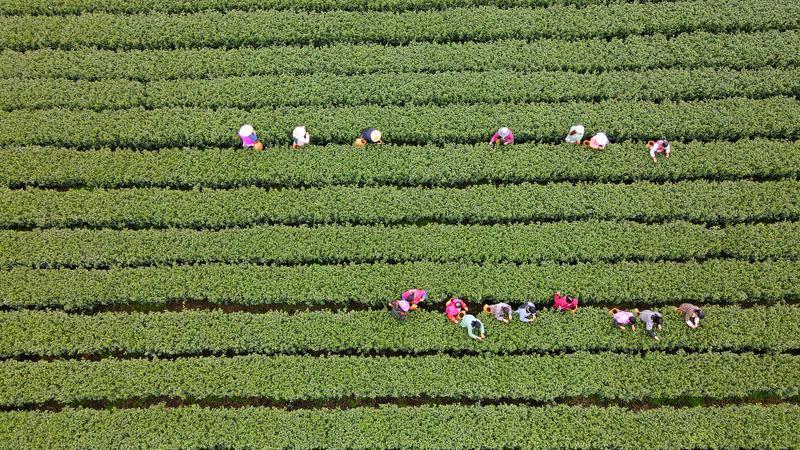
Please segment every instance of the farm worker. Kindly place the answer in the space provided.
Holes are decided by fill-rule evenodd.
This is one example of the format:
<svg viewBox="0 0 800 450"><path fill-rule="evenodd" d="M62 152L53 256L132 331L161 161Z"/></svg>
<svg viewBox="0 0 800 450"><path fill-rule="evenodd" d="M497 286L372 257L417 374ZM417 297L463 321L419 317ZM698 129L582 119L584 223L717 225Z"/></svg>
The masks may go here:
<svg viewBox="0 0 800 450"><path fill-rule="evenodd" d="M498 320L505 323L509 323L512 319L512 310L510 305L506 303L499 303L492 305L483 305L483 312L486 314L491 314Z"/></svg>
<svg viewBox="0 0 800 450"><path fill-rule="evenodd" d="M459 325L467 329L469 336L474 339L480 341L485 338L485 329L483 323L473 315L462 312L457 316L457 319L460 319Z"/></svg>
<svg viewBox="0 0 800 450"><path fill-rule="evenodd" d="M560 291L557 291L554 296L554 301L553 308L559 311L570 311L574 314L577 310L578 306L578 299L573 297L569 297L565 295L561 295Z"/></svg>
<svg viewBox="0 0 800 450"><path fill-rule="evenodd" d="M447 302L445 312L447 317L450 321L454 323L458 323L459 321L458 317L459 313L468 311L467 303L462 300L458 298L453 298Z"/></svg>
<svg viewBox="0 0 800 450"><path fill-rule="evenodd" d="M293 141L292 148L299 148L309 143L310 141L310 136L306 130L305 126L299 126L293 129L292 135Z"/></svg>
<svg viewBox="0 0 800 450"><path fill-rule="evenodd" d="M663 320L662 314L651 310L644 310L639 313L639 318L645 325L647 333L649 336L659 341L659 337L655 334L654 327L661 331Z"/></svg>
<svg viewBox="0 0 800 450"><path fill-rule="evenodd" d="M355 143L356 147L363 147L368 144L383 144L382 135L380 131L374 128L367 128L359 132L359 137Z"/></svg>
<svg viewBox="0 0 800 450"><path fill-rule="evenodd" d="M250 148L254 147L258 141L258 139L254 129L251 125L246 124L241 127L238 133L239 136L242 140L242 146Z"/></svg>
<svg viewBox="0 0 800 450"><path fill-rule="evenodd" d="M508 145L514 143L514 136L512 131L507 127L501 127L492 137L489 144L492 145L501 141L502 140L503 145Z"/></svg>
<svg viewBox="0 0 800 450"><path fill-rule="evenodd" d="M411 289L406 291L401 295L401 299L410 303L411 307L410 308L412 311L417 309L419 303L427 299L427 293L425 290L417 289Z"/></svg>
<svg viewBox="0 0 800 450"><path fill-rule="evenodd" d="M390 308L390 313L392 317L398 320L404 320L407 318L407 314L410 308L410 306L408 302L404 300L396 300L388 304Z"/></svg>
<svg viewBox="0 0 800 450"><path fill-rule="evenodd" d="M677 312L683 315L685 323L691 328L695 329L699 327L700 319L703 319L705 316L704 312L698 307L692 304L685 303L674 309Z"/></svg>
<svg viewBox="0 0 800 450"><path fill-rule="evenodd" d="M656 154L664 153L667 160L670 156L671 148L670 143L666 140L662 139L654 142L649 140L648 145L650 151L650 155L654 163L657 163Z"/></svg>
<svg viewBox="0 0 800 450"><path fill-rule="evenodd" d="M592 149L601 150L605 148L609 144L609 140L605 133L597 133L589 140L584 141L583 144L584 147L591 147Z"/></svg>
<svg viewBox="0 0 800 450"><path fill-rule="evenodd" d="M582 139L584 135L585 129L583 125L576 125L571 127L565 139L566 143L576 144L580 144Z"/></svg>
<svg viewBox="0 0 800 450"><path fill-rule="evenodd" d="M532 323L532 321L536 319L536 315L537 311L535 305L531 302L527 302L518 307L516 311L519 316L520 321L527 323Z"/></svg>
<svg viewBox="0 0 800 450"><path fill-rule="evenodd" d="M615 326L620 328L621 330L626 331L626 326L630 324L630 331L635 331L635 325L634 325L637 320L638 309L635 309L631 312L620 310L616 308L613 308L608 311L612 316L612 321Z"/></svg>

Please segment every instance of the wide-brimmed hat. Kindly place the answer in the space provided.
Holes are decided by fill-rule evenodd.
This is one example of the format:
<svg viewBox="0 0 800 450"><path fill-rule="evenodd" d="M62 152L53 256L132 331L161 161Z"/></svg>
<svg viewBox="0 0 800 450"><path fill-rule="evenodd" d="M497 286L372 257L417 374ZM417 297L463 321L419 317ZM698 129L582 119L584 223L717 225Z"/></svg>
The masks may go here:
<svg viewBox="0 0 800 450"><path fill-rule="evenodd" d="M373 142L377 142L381 140L382 135L380 131L378 130L372 130L370 134L370 138Z"/></svg>
<svg viewBox="0 0 800 450"><path fill-rule="evenodd" d="M244 137L252 135L254 132L254 128L250 125L247 124L242 126L238 132L239 136Z"/></svg>

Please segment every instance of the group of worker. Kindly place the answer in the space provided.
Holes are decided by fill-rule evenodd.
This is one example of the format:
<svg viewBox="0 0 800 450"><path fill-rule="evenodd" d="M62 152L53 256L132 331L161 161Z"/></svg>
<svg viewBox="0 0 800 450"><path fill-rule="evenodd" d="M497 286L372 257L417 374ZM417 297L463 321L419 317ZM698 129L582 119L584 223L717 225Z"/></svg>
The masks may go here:
<svg viewBox="0 0 800 450"><path fill-rule="evenodd" d="M583 140L586 128L582 125L573 125L565 138L566 142L598 150L604 150L610 143L608 136L602 132L597 132L589 139ZM358 137L354 140L354 145L360 149L368 145L377 145L383 143L381 132L375 128L367 128L359 131ZM260 151L264 151L264 145L258 138L254 129L251 125L243 125L240 129L238 134L242 141L242 145ZM655 164L657 160L657 155L664 154L667 159L670 157L671 147L670 143L664 139L649 141L647 145L651 158ZM492 136L489 142L490 145L512 145L515 138L513 132L510 128L503 126ZM305 126L297 126L292 132L292 147L296 149L310 143L310 136Z"/></svg>
<svg viewBox="0 0 800 450"><path fill-rule="evenodd" d="M612 318L612 325L624 331L635 331L635 326L638 321L644 323L647 334L654 339L659 340L656 330L662 330L663 318L662 313L648 309L640 311L636 309L629 311L613 308L608 311ZM453 297L445 303L445 313L447 320L466 329L468 336L474 340L481 341L486 338L485 327L482 321L469 312L468 303L462 299ZM531 302L525 302L514 309L509 303L483 304L483 313L492 316L497 320L506 324L511 322L515 313L522 323L532 323L536 319L537 307ZM394 319L405 321L409 312L418 309L418 304L428 299L427 291L420 289L409 289L402 293L401 298L388 304L390 314ZM684 303L674 309L677 313L681 314L687 326L693 329L698 328L705 314L699 307L689 303ZM579 302L577 298L565 295L558 291L554 294L553 309L557 311L576 313L578 308Z"/></svg>

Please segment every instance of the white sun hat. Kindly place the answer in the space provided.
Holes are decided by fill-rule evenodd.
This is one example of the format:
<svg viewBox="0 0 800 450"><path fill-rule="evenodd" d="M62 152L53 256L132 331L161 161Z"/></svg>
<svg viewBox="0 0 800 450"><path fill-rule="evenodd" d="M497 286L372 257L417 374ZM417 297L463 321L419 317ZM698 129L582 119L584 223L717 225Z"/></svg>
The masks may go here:
<svg viewBox="0 0 800 450"><path fill-rule="evenodd" d="M250 125L246 124L241 127L238 133L240 137L246 137L251 135L254 134L254 128Z"/></svg>
<svg viewBox="0 0 800 450"><path fill-rule="evenodd" d="M511 130L507 127L501 127L498 131L498 132L501 137L505 137L509 135L511 132Z"/></svg>
<svg viewBox="0 0 800 450"><path fill-rule="evenodd" d="M595 136L595 140L598 145L602 147L608 146L609 142L609 138L605 135L607 134L600 132L602 133L597 133Z"/></svg>
<svg viewBox="0 0 800 450"><path fill-rule="evenodd" d="M370 134L370 138L372 142L376 142L380 141L382 136L380 131L376 130L373 130Z"/></svg>
<svg viewBox="0 0 800 450"><path fill-rule="evenodd" d="M303 140L306 134L306 130L305 126L299 126L295 128L294 129L292 135L294 139L299 140L297 141Z"/></svg>

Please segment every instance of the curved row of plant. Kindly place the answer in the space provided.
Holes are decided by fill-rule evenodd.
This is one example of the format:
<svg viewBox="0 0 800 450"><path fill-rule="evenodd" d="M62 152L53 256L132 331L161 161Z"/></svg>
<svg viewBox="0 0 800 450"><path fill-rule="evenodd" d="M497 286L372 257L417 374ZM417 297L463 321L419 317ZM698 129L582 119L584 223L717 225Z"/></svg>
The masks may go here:
<svg viewBox="0 0 800 450"><path fill-rule="evenodd" d="M800 183L796 179L772 182L730 181L716 182L698 181L658 184L639 182L628 184L587 184L555 183L544 185L480 185L463 188L334 187L267 191L254 187L229 190L196 189L189 191L157 189L89 190L60 191L32 189L18 190L0 189L0 226L8 228L29 227L76 227L139 228L158 227L221 228L266 223L298 225L336 223L373 224L422 223L426 222L487 224L513 222L590 219L656 222L679 220L717 224L759 221L795 220L800 218Z"/></svg>
<svg viewBox="0 0 800 450"><path fill-rule="evenodd" d="M416 262L412 263L290 266L226 265L213 264L190 266L130 268L114 268L106 270L16 268L0 272L0 298L3 306L15 308L36 307L90 308L105 305L157 306L189 300L205 301L214 304L261 305L346 305L352 303L380 307L397 297L398 293L411 286L425 287L437 302L454 295L476 302L496 299L513 302L530 300L540 303L549 301L556 290L568 291L582 298L585 303L617 303L625 305L677 305L687 300L735 303L748 300L767 303L800 299L800 261L781 261L752 263L736 260L709 260L702 263L606 263L567 265L552 264L535 265Z"/></svg>
<svg viewBox="0 0 800 450"><path fill-rule="evenodd" d="M560 39L547 39L530 42L511 40L487 43L413 43L403 46L337 44L328 46L245 48L231 50L219 49L188 49L133 51L114 51L86 48L68 51L46 49L24 52L0 50L0 78L61 78L85 80L112 79L128 79L144 81L167 79L201 79L223 77L287 74L302 75L321 73L347 75L374 73L406 72L483 71L497 67L486 62L500 60L506 70L527 71L556 70L588 71L657 69L667 67L724 67L743 69L794 67L800 64L800 54L794 50L800 46L800 34L792 30L725 34L699 32L682 34L669 38L661 34L649 36L631 36L624 39L592 39L572 41ZM243 61L258 62L247 65Z"/></svg>
<svg viewBox="0 0 800 450"><path fill-rule="evenodd" d="M683 261L696 258L732 257L749 260L761 260L779 258L800 259L800 222L780 222L772 224L741 224L719 229L683 222L671 222L653 225L630 222L590 221L503 225L447 225L435 224L399 227L338 225L310 227L270 226L199 231L183 229L139 230L50 229L26 231L0 231L0 267L26 266L39 268L133 266L209 263L324 264L425 261L442 262L508 262L525 263L551 261L568 263L581 262L656 261L660 260Z"/></svg>
<svg viewBox="0 0 800 450"><path fill-rule="evenodd" d="M554 401L577 397L621 401L671 400L692 397L719 400L730 400L765 394L784 400L800 394L800 356L717 353L677 355L652 352L642 356L611 353L581 353L553 356L509 356L489 355L457 357L438 355L412 357L314 356L252 356L183 358L173 360L141 359L125 360L29 362L0 361L0 406L19 407L55 402L62 404L81 404L88 401L118 402L130 399L175 398L186 400L256 398L279 402L388 399L399 399L420 397L441 399ZM681 383L687 379L696 379L694 383Z"/></svg>
<svg viewBox="0 0 800 450"><path fill-rule="evenodd" d="M659 33L672 36L691 31L725 32L797 29L800 24L800 5L792 0L695 0L691 1L644 3L616 3L608 5L592 5L581 8L557 5L546 8L499 8L495 7L457 8L435 11L384 12L340 11L317 13L286 11L231 11L226 13L211 11L177 15L160 13L121 15L98 13L63 16L0 16L0 47L22 51L43 48L74 49L84 47L124 50L220 47L227 48L276 45L325 45L342 42L399 45L414 42L442 42L489 41L501 39L580 38L622 38L626 36ZM489 22L500 26L485 26Z"/></svg>
<svg viewBox="0 0 800 450"><path fill-rule="evenodd" d="M558 5L573 5L580 6L613 4L619 0L317 0L313 1L301 0L197 0L190 2L181 0L0 0L0 15L56 15L81 14L93 12L121 13L126 14L152 12L187 13L213 10L220 11L242 10L246 11L260 9L322 11L340 10L357 11L381 11L438 10L459 7L484 6L511 7L534 7Z"/></svg>
<svg viewBox="0 0 800 450"><path fill-rule="evenodd" d="M385 142L399 144L486 143L499 126L505 125L514 129L518 142L561 142L570 125L582 122L591 131L605 131L613 142L628 140L646 141L663 136L671 140L734 140L751 137L782 138L800 138L800 101L787 97L774 97L766 99L749 99L733 98L703 101L655 103L629 100L592 102L431 106L367 106L328 108L305 106L246 110L234 109L172 108L145 110L140 108L100 112L62 109L0 112L0 144L34 144L89 147L115 146L145 148L158 148L174 146L238 146L242 143L235 133L243 123L251 123L263 142L289 145L291 129L300 124L307 125L317 144L334 143L351 144L361 129L370 126L382 129Z"/></svg>
<svg viewBox="0 0 800 450"><path fill-rule="evenodd" d="M636 411L618 407L564 406L533 407L517 405L484 406L462 405L296 410L256 407L232 408L204 408L196 406L173 408L161 406L144 409L118 409L114 410L68 409L59 412L29 411L0 413L0 441L13 448L134 448L145 442L151 448L203 447L244 448L292 447L309 448L422 448L559 447L640 449L643 439L666 448L800 448L796 425L800 418L800 406L789 404L678 408L666 407ZM398 433L398 425L410 422L414 423Z"/></svg>
<svg viewBox="0 0 800 450"><path fill-rule="evenodd" d="M516 103L580 101L598 101L606 99L628 99L653 101L710 99L732 97L760 98L784 95L790 96L800 94L800 69L766 69L738 71L730 69L703 68L690 70L678 69L652 69L645 72L613 71L599 73L549 72L522 73L505 71L471 72L449 72L432 74L404 73L339 76L317 74L301 76L285 75L189 80L163 80L146 83L128 80L76 81L61 79L14 79L0 80L0 109L6 110L63 107L94 110L131 108L141 106L149 108L184 106L211 108L227 107L250 108L277 106L304 106L411 105L432 104L437 105L509 102Z"/></svg>
<svg viewBox="0 0 800 450"><path fill-rule="evenodd" d="M623 333L613 326L605 308L581 307L575 315L549 310L553 299L536 303L540 311L532 325L515 320L506 326L483 314L478 315L487 325L487 339L479 343L468 338L464 329L448 323L443 313L432 309L443 309L444 302L437 303L432 297L431 302L412 313L405 324L397 323L384 311L307 311L291 314L281 311L257 313L210 311L103 313L88 315L49 311L22 311L0 312L0 357L79 357L85 354L122 357L155 355L166 356L213 354L298 354L321 353L370 354L414 354L432 352L479 352L484 353L602 351L630 352L649 351L677 351L696 352L719 351L775 353L800 350L800 307L779 305L741 309L737 306L702 305L706 315L699 330L688 329L680 316L667 307L658 309L664 314L664 325L657 342L640 329L633 333ZM474 312L480 309L480 304L472 302L470 308Z"/></svg>
<svg viewBox="0 0 800 450"><path fill-rule="evenodd" d="M377 146L367 151L350 146L308 146L299 151L285 147L269 148L269 157L238 149L166 148L151 152L134 149L81 150L59 147L15 146L0 148L0 185L12 187L35 186L64 188L85 186L107 188L142 187L195 187L228 188L248 186L289 187L344 185L372 186L377 185L462 187L470 184L579 181L617 182L640 181L676 181L699 178L717 180L748 178L767 179L800 177L800 141L746 140L734 142L672 142L675 157L652 164L644 144L630 142L616 143L602 152L585 151L570 145L519 144L489 148L485 144L433 146Z"/></svg>

